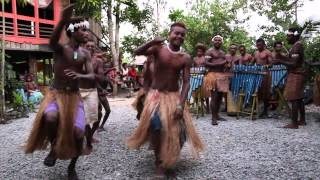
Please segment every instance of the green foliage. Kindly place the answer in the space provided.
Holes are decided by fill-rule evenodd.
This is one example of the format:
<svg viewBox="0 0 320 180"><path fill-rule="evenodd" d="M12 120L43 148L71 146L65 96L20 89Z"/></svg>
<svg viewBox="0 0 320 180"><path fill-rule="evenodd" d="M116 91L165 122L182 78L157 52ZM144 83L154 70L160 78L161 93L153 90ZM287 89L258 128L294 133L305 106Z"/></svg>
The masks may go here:
<svg viewBox="0 0 320 180"><path fill-rule="evenodd" d="M75 14L76 14L79 16L89 17L94 19L98 21L98 22L100 21L102 16L101 15L102 5L103 1L97 0L78 0L76 4L75 10Z"/></svg>
<svg viewBox="0 0 320 180"><path fill-rule="evenodd" d="M121 15L120 20L122 22L128 22L130 23L138 29L138 31L141 31L143 29L145 29L146 24L151 23L152 8L148 5L145 5L144 9L140 10L136 3L131 4L133 5L127 6L126 6L124 10L121 11Z"/></svg>
<svg viewBox="0 0 320 180"><path fill-rule="evenodd" d="M13 93L12 93L14 98L13 101L14 105L18 107L19 106L23 106L24 104L23 98L22 94L14 91Z"/></svg>
<svg viewBox="0 0 320 180"><path fill-rule="evenodd" d="M306 43L305 48L305 58L310 62L319 62L320 60L320 36L319 36L315 38L311 41Z"/></svg>
<svg viewBox="0 0 320 180"><path fill-rule="evenodd" d="M131 34L133 35L124 36L122 40L122 46L121 51L123 52L127 52L131 53L135 49L142 44L147 41L147 39L139 34Z"/></svg>
<svg viewBox="0 0 320 180"><path fill-rule="evenodd" d="M185 39L184 47L189 54L195 54L195 50L194 48L197 43L202 43L209 47L211 46L211 40L214 35L219 34L224 37L224 50L231 43L243 44L250 48L252 43L253 39L248 37L248 33L238 24L242 23L237 20L237 11L243 6L243 1L235 1L232 3L224 1L217 0L210 2L202 0L198 2L192 3L192 7L190 12L186 15L184 15L184 11L180 10L174 10L170 12L169 17L172 22L181 21L185 23L187 27L188 31L187 35Z"/></svg>

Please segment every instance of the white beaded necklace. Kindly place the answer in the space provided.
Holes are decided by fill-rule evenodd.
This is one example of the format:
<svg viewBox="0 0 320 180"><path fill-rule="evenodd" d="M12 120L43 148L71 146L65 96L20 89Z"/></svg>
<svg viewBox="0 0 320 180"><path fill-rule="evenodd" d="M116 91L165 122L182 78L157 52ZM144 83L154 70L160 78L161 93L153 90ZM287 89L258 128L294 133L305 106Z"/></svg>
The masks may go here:
<svg viewBox="0 0 320 180"><path fill-rule="evenodd" d="M167 44L167 47L170 52L174 54L178 54L182 52L181 46L178 51L173 51L170 47L169 45L171 44Z"/></svg>

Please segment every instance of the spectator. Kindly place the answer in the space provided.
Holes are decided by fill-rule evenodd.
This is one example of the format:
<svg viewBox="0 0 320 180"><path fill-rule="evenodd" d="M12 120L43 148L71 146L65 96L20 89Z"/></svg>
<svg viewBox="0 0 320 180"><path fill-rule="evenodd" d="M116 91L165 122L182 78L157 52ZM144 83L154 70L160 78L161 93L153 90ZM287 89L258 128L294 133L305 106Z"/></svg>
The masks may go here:
<svg viewBox="0 0 320 180"><path fill-rule="evenodd" d="M27 74L29 75L26 75L24 86L25 86L25 90L27 93L28 100L33 104L39 104L43 97L42 93L38 90L38 88L33 79L31 74Z"/></svg>

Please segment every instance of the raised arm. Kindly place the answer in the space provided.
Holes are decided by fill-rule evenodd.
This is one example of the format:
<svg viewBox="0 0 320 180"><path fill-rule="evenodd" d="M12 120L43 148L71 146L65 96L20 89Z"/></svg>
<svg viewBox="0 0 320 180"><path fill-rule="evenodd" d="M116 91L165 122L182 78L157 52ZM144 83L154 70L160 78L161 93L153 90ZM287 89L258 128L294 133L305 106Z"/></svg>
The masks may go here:
<svg viewBox="0 0 320 180"><path fill-rule="evenodd" d="M64 27L69 21L71 18L74 6L74 4L71 4L65 8L62 13L61 19L55 28L51 37L50 40L49 44L52 49L56 52L58 53L62 53L63 51L63 47L59 42L60 37Z"/></svg>
<svg viewBox="0 0 320 180"><path fill-rule="evenodd" d="M151 55L155 53L156 49L159 45L163 44L164 40L163 38L159 37L156 38L146 43L139 47L133 52L134 56L139 55L143 55L147 56Z"/></svg>
<svg viewBox="0 0 320 180"><path fill-rule="evenodd" d="M299 44L294 45L293 49L292 47L291 57L285 56L282 54L278 54L275 56L279 58L277 59L280 59L280 63L290 67L296 67L298 64L300 58L302 58L303 46L301 43L297 43ZM281 57L278 57L279 56Z"/></svg>

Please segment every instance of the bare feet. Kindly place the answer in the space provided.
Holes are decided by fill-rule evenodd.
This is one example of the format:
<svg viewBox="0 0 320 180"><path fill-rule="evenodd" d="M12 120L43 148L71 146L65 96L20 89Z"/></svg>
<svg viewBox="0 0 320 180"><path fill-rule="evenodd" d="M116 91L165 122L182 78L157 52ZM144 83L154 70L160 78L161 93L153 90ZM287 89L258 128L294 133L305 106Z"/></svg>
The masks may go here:
<svg viewBox="0 0 320 180"><path fill-rule="evenodd" d="M100 127L96 130L99 132L106 131L103 127Z"/></svg>
<svg viewBox="0 0 320 180"><path fill-rule="evenodd" d="M264 119L268 118L269 117L268 114L269 113L263 112L259 115L259 118Z"/></svg>
<svg viewBox="0 0 320 180"><path fill-rule="evenodd" d="M299 129L298 124L288 124L285 126L283 126L283 128L290 129L298 129L298 127Z"/></svg>
<svg viewBox="0 0 320 180"><path fill-rule="evenodd" d="M101 140L95 139L93 136L92 139L92 143L99 143L100 141Z"/></svg>
<svg viewBox="0 0 320 180"><path fill-rule="evenodd" d="M219 125L218 124L216 119L212 119L212 123L211 124L215 126L215 125Z"/></svg>
<svg viewBox="0 0 320 180"><path fill-rule="evenodd" d="M218 120L221 121L228 121L226 119L220 116L218 116Z"/></svg>
<svg viewBox="0 0 320 180"><path fill-rule="evenodd" d="M46 158L44 160L44 165L48 166L49 167L53 167L54 166L56 162L56 158L54 157L54 153L51 151L50 151Z"/></svg>
<svg viewBox="0 0 320 180"><path fill-rule="evenodd" d="M168 169L167 168L166 173L169 179L170 177L170 179L173 178L171 179L176 179L176 173L174 169Z"/></svg>
<svg viewBox="0 0 320 180"><path fill-rule="evenodd" d="M297 125L304 126L306 125L306 121L302 120L301 120L297 122L299 124Z"/></svg>
<svg viewBox="0 0 320 180"><path fill-rule="evenodd" d="M154 177L152 179L156 180L160 180L167 179L165 172L165 169L160 167L159 165L158 167L157 165L156 170Z"/></svg>
<svg viewBox="0 0 320 180"><path fill-rule="evenodd" d="M82 151L82 155L87 155L91 154L93 147L91 146L86 146Z"/></svg>
<svg viewBox="0 0 320 180"><path fill-rule="evenodd" d="M74 167L73 168L69 167L68 168L68 180L78 180L78 177Z"/></svg>

